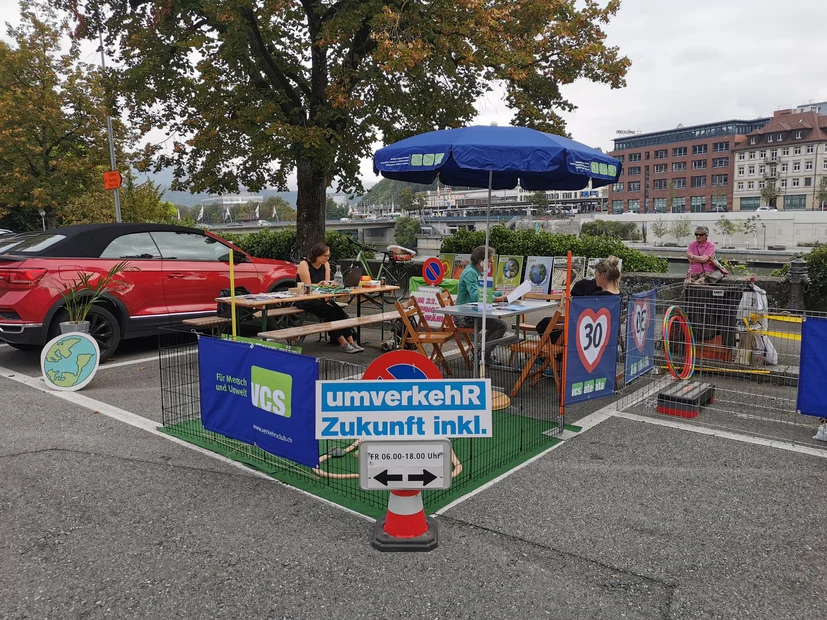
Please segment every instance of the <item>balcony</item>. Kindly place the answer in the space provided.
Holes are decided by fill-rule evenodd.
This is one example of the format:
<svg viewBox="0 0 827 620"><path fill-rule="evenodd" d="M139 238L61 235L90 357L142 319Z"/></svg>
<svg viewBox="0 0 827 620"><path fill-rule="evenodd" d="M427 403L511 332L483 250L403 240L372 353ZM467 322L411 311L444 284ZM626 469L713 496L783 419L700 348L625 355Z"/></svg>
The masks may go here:
<svg viewBox="0 0 827 620"><path fill-rule="evenodd" d="M769 169L771 170L766 170L762 175L764 179L774 179L778 178L778 174L776 169Z"/></svg>
<svg viewBox="0 0 827 620"><path fill-rule="evenodd" d="M778 161L778 157L766 156L763 158L763 162L766 164L774 163Z"/></svg>

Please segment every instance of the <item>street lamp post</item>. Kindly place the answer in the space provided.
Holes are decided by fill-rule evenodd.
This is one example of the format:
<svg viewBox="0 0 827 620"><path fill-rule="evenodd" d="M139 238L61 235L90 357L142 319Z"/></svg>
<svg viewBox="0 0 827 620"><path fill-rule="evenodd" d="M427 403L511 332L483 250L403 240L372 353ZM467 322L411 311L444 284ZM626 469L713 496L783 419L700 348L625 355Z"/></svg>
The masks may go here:
<svg viewBox="0 0 827 620"><path fill-rule="evenodd" d="M117 166L114 146L112 118L110 113L107 117L107 128L110 153L110 170L115 171ZM115 212L116 222L120 223L122 221L119 188L114 189ZM101 53L101 66L104 72L106 68L105 61L105 57L102 33L103 26L103 22L100 22L99 33L99 41Z"/></svg>
<svg viewBox="0 0 827 620"><path fill-rule="evenodd" d="M762 249L766 251L766 224L762 222L761 221L761 225L763 229L763 245Z"/></svg>
<svg viewBox="0 0 827 620"><path fill-rule="evenodd" d="M42 228L44 232L46 230L45 221L45 217L46 211L41 209L38 214L41 216L42 224Z"/></svg>

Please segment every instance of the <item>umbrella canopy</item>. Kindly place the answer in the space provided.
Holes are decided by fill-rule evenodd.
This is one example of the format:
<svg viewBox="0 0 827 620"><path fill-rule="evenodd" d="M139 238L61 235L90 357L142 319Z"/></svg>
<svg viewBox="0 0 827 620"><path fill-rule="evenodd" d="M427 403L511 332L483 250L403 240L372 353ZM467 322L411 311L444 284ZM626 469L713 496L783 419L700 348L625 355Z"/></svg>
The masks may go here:
<svg viewBox="0 0 827 620"><path fill-rule="evenodd" d="M622 168L620 161L597 150L567 138L523 127L499 126L472 126L465 128L433 131L408 138L378 150L374 156L374 172L390 179L426 184L431 184L438 176L442 184L496 189L511 189L519 185L528 191L547 190L575 190L585 188L591 180L593 188L616 183Z"/></svg>

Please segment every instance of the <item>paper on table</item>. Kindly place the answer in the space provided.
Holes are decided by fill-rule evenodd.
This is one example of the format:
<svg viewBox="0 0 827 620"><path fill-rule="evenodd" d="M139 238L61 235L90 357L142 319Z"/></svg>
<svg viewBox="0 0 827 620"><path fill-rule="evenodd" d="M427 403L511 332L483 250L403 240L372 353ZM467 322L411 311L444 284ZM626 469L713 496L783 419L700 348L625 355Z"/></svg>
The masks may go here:
<svg viewBox="0 0 827 620"><path fill-rule="evenodd" d="M530 281L526 280L516 288L512 292L507 295L507 300L509 304L512 303L527 293L530 292L532 287Z"/></svg>

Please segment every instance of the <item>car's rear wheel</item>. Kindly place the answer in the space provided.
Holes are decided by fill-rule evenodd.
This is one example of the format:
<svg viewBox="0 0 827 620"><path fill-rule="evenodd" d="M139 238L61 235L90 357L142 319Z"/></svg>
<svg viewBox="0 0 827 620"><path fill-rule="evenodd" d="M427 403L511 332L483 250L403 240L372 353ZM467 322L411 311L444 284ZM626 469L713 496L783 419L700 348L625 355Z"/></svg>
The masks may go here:
<svg viewBox="0 0 827 620"><path fill-rule="evenodd" d="M101 355L102 362L114 354L120 342L121 336L121 328L115 316L104 307L95 305L90 309L86 319L90 324L89 333L97 341ZM50 339L60 334L59 323L69 320L68 313L64 310L60 310L53 319L50 328L49 335Z"/></svg>

